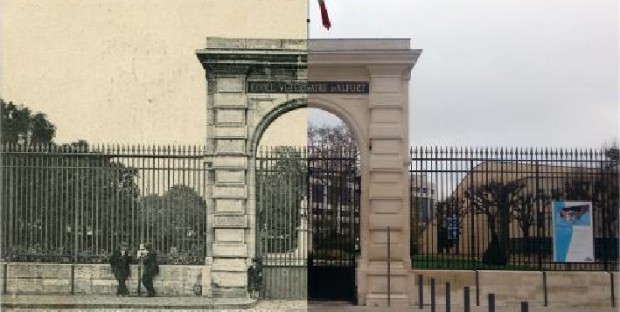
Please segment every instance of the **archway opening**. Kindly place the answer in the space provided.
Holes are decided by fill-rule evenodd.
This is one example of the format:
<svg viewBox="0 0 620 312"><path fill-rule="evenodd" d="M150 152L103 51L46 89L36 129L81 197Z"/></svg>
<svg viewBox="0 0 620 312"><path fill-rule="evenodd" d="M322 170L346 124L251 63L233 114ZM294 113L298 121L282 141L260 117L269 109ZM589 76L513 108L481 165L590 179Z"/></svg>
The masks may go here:
<svg viewBox="0 0 620 312"><path fill-rule="evenodd" d="M337 116L320 109L302 108L277 116L264 128L257 145L255 166L256 232L256 258L263 271L263 290L262 297L272 299L348 300L354 301L356 297L355 272L355 262L360 250L360 200L361 180L360 157L353 131Z"/></svg>

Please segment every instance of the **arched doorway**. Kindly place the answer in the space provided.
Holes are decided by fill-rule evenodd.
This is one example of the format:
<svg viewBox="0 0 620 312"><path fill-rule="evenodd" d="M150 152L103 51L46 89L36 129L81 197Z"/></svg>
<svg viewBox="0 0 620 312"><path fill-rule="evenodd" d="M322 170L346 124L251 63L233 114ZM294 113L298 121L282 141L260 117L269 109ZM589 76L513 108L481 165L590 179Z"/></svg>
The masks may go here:
<svg viewBox="0 0 620 312"><path fill-rule="evenodd" d="M355 137L350 129L336 116L317 109L300 109L308 118L301 121L291 113L284 114L275 121L268 131L255 133L259 136L267 136L258 146L255 165L256 241L255 265L262 271L261 297L267 299L343 300L354 302L356 298L355 268L360 252L360 206L361 184L360 156ZM301 142L292 138L306 125ZM285 132L289 145L292 141L297 146L287 146L281 137ZM318 120L325 120L326 116L330 122L326 124L317 124ZM297 121L297 125L285 121L290 119Z"/></svg>
<svg viewBox="0 0 620 312"><path fill-rule="evenodd" d="M203 295L215 297L247 297L248 276L247 270L256 254L256 153L256 135L276 117L287 111L304 106L320 108L335 114L345 121L357 136L360 152L362 186L360 190L360 236L361 252L356 270L356 291L358 302L365 305L384 306L390 293L393 305L407 305L411 296L409 285L413 285L409 255L408 114L408 92L410 72L421 51L410 49L408 39L374 40L370 39L316 40L240 39L207 38L207 48L196 52L207 74L207 154L205 161L209 167L207 182L207 264L203 272ZM391 251L390 272L388 277L386 249ZM391 229L392 245L387 245L387 227ZM385 281L389 277L393 288L387 290Z"/></svg>

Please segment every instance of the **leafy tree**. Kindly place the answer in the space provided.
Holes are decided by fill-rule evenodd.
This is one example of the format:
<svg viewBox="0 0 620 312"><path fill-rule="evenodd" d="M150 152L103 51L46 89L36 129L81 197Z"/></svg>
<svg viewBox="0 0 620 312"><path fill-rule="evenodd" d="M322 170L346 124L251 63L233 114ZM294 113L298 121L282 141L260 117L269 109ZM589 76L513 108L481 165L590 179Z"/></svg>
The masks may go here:
<svg viewBox="0 0 620 312"><path fill-rule="evenodd" d="M297 228L300 223L300 210L301 204L306 194L307 172L306 160L302 152L299 148L283 146L279 146L267 151L263 151L262 160L256 172L257 194L256 192L258 223L258 234L263 245L263 251L270 252L285 252L295 250L297 246Z"/></svg>
<svg viewBox="0 0 620 312"><path fill-rule="evenodd" d="M134 219L132 207L136 206L138 191L135 181L137 170L129 168L111 156L92 149L85 140L60 145L53 142L56 127L41 113L32 114L31 110L0 99L2 123L2 175L3 181L1 193L3 199L2 224L5 236L2 242L3 257L16 257L26 254L34 254L32 260L40 261L46 255L71 256L75 250L79 251L80 261L93 261L89 257L110 251L113 245L120 240L131 237L133 228L131 223ZM58 261L52 257L45 261Z"/></svg>
<svg viewBox="0 0 620 312"><path fill-rule="evenodd" d="M56 131L56 127L48 120L46 115L42 113L37 113L33 114L30 109L21 105L16 105L9 101L8 103L0 98L1 125L1 143L6 144L10 143L15 144L19 143L28 145L39 144L47 144L51 143Z"/></svg>
<svg viewBox="0 0 620 312"><path fill-rule="evenodd" d="M204 246L203 239L204 235L203 231L205 222L206 210L206 203L203 197L192 188L185 185L178 184L169 188L163 196L152 194L141 197L139 203L138 219L141 225L140 241L149 241L164 254L170 253L175 254L171 250L175 249L177 254L182 255L187 259L179 259L175 261L190 262L197 262L202 261Z"/></svg>
<svg viewBox="0 0 620 312"><path fill-rule="evenodd" d="M4 245L4 250L18 254L30 250L37 253L48 252L57 252L62 255L71 254L75 249L85 258L80 261L92 261L87 258L103 251L108 252L120 240L131 237L133 212L138 194L135 178L137 171L113 160L112 156L92 151L83 141L61 146L29 146L17 145L3 151L3 176L8 183L3 184L2 195L5 200L4 214L10 214L10 218L3 218L3 227L10 227L10 245Z"/></svg>

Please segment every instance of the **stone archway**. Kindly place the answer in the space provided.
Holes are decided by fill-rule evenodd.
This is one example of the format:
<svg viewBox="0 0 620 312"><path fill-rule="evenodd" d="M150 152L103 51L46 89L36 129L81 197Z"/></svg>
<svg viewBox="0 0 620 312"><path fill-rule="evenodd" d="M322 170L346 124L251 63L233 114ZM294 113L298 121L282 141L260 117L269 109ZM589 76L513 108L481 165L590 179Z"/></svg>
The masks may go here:
<svg viewBox="0 0 620 312"><path fill-rule="evenodd" d="M408 177L409 151L408 93L410 72L422 50L410 50L409 39L388 39L296 40L207 38L207 48L195 52L206 71L208 87L207 116L207 162L210 168L207 184L207 256L203 279L204 295L215 297L246 297L247 267L254 254L255 228L254 159L259 136L269 123L283 113L304 106L321 108L338 116L355 132L360 148L362 164L361 233L362 254L357 268L358 302L366 305L385 306L387 297L387 227L391 228L391 301L393 305L407 305L411 273L409 255L409 192Z"/></svg>

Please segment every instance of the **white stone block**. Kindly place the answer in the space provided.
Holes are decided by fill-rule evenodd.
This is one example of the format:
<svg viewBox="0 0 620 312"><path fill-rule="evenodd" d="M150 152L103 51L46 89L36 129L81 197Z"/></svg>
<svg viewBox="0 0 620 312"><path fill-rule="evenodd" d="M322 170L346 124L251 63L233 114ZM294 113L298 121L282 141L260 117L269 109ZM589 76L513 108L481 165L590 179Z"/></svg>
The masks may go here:
<svg viewBox="0 0 620 312"><path fill-rule="evenodd" d="M247 216L245 215L215 215L214 218L213 226L216 227L222 228L226 227L231 228L243 228L248 227Z"/></svg>
<svg viewBox="0 0 620 312"><path fill-rule="evenodd" d="M213 163L213 167L216 169L247 169L247 157L243 156L221 156L219 157L215 157Z"/></svg>
<svg viewBox="0 0 620 312"><path fill-rule="evenodd" d="M398 139L372 139L372 154L396 154L400 153L402 148L401 144L402 140Z"/></svg>
<svg viewBox="0 0 620 312"><path fill-rule="evenodd" d="M384 169L388 169L388 171L394 171L394 169L400 170L403 169L404 161L401 155L392 154L390 155L371 155L370 160L370 170L372 171Z"/></svg>
<svg viewBox="0 0 620 312"><path fill-rule="evenodd" d="M240 93L244 91L244 79L242 78L218 78L217 81L217 92L221 92L225 93L230 92L236 92Z"/></svg>
<svg viewBox="0 0 620 312"><path fill-rule="evenodd" d="M245 171L243 170L217 170L215 174L216 176L216 183L220 184L239 183L244 183L245 181Z"/></svg>
<svg viewBox="0 0 620 312"><path fill-rule="evenodd" d="M244 94L234 93L214 93L214 99L215 107L243 107L243 108L247 107L247 99Z"/></svg>
<svg viewBox="0 0 620 312"><path fill-rule="evenodd" d="M212 276L213 284L217 287L245 287L247 284L247 272L223 272L213 271Z"/></svg>
<svg viewBox="0 0 620 312"><path fill-rule="evenodd" d="M215 258L213 264L213 270L220 271L230 271L247 272L246 258L233 259L229 258Z"/></svg>
<svg viewBox="0 0 620 312"><path fill-rule="evenodd" d="M376 184L374 183L370 185L369 199L399 199L404 196L402 187L400 186L403 184Z"/></svg>
<svg viewBox="0 0 620 312"><path fill-rule="evenodd" d="M216 199L215 202L215 209L216 213L242 213L244 210L244 200L228 199Z"/></svg>
<svg viewBox="0 0 620 312"><path fill-rule="evenodd" d="M402 112L405 108L406 101L402 94L394 93L371 93L370 99L371 119L374 118L375 112L394 110L400 111L399 116L401 117L397 120L402 120Z"/></svg>
<svg viewBox="0 0 620 312"><path fill-rule="evenodd" d="M215 231L215 238L216 242L243 242L244 240L244 229L232 229L220 228L216 228Z"/></svg>
<svg viewBox="0 0 620 312"><path fill-rule="evenodd" d="M221 154L245 154L245 139L221 139L216 141L216 153Z"/></svg>
<svg viewBox="0 0 620 312"><path fill-rule="evenodd" d="M396 229L402 226L402 216L399 214L374 214L369 220L369 229L378 229L383 230L387 228L387 227L391 227L392 229Z"/></svg>
<svg viewBox="0 0 620 312"><path fill-rule="evenodd" d="M376 93L393 93L400 92L402 83L402 79L398 77L373 77L371 81L371 92Z"/></svg>
<svg viewBox="0 0 620 312"><path fill-rule="evenodd" d="M245 257L247 252L246 244L234 243L213 243L213 255L216 257Z"/></svg>
<svg viewBox="0 0 620 312"><path fill-rule="evenodd" d="M226 186L217 186L213 187L213 198L228 198L243 199L247 198L247 194L245 185L244 185L240 187Z"/></svg>
<svg viewBox="0 0 620 312"><path fill-rule="evenodd" d="M216 127L215 130L214 134L215 138L220 139L246 139L247 133L247 128L245 127Z"/></svg>
<svg viewBox="0 0 620 312"><path fill-rule="evenodd" d="M375 199L370 200L371 213L377 213L381 214L390 213L397 213L402 210L404 204L401 199Z"/></svg>
<svg viewBox="0 0 620 312"><path fill-rule="evenodd" d="M370 139L403 139L404 128L399 124L378 123L374 123L370 125Z"/></svg>
<svg viewBox="0 0 620 312"><path fill-rule="evenodd" d="M376 109L371 111L371 121L374 123L400 123L403 118L403 114L401 109Z"/></svg>
<svg viewBox="0 0 620 312"><path fill-rule="evenodd" d="M232 109L217 109L216 112L216 120L217 124L243 124L245 121L245 114L244 110Z"/></svg>
<svg viewBox="0 0 620 312"><path fill-rule="evenodd" d="M372 182L377 183L399 183L401 182L403 178L403 174L401 173L375 173L371 175Z"/></svg>

